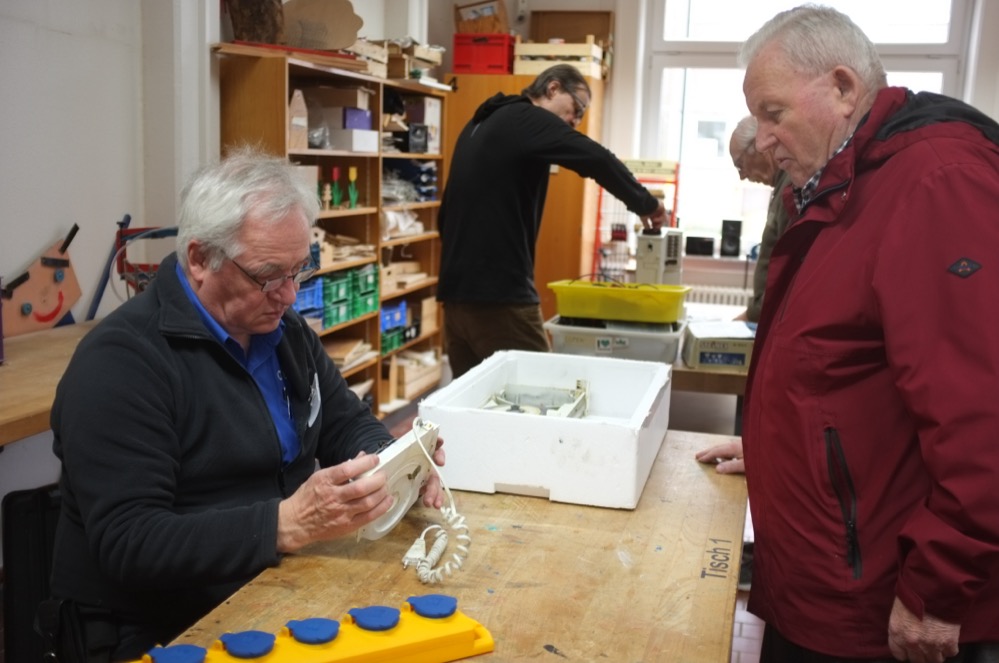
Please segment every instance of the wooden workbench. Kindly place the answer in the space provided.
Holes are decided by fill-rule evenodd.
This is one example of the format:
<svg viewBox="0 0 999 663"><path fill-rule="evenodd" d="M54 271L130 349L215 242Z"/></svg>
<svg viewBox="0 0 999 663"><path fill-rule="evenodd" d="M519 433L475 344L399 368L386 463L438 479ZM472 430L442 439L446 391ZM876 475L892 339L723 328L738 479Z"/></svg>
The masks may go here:
<svg viewBox="0 0 999 663"><path fill-rule="evenodd" d="M402 569L401 558L428 522L441 522L436 511L415 508L382 540L358 543L351 538L314 545L265 571L174 641L208 647L219 634L254 629L275 633L290 619L320 616L339 618L350 608L378 605L400 606L411 594L444 593L457 597L459 610L486 626L495 640L495 651L474 660L503 662L539 659L582 661L674 661L715 663L729 661L746 499L744 477L720 474L694 460L695 450L729 439L725 436L669 431L636 510L606 509L548 502L544 498L455 492L458 509L466 517L473 543L464 567L442 585L421 586L413 569Z"/></svg>
<svg viewBox="0 0 999 663"><path fill-rule="evenodd" d="M49 430L49 417L56 388L80 340L97 322L91 321L16 336L4 339L4 363L0 365L0 446Z"/></svg>

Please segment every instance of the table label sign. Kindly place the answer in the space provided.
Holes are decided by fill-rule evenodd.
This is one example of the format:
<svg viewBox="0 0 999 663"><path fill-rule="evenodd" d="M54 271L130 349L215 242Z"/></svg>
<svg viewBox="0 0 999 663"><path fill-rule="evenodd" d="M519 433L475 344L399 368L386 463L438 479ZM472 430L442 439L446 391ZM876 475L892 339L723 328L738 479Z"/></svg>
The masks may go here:
<svg viewBox="0 0 999 663"><path fill-rule="evenodd" d="M708 546L705 552L705 565L701 571L700 578L728 578L732 567L733 548L731 540L713 538L708 540Z"/></svg>

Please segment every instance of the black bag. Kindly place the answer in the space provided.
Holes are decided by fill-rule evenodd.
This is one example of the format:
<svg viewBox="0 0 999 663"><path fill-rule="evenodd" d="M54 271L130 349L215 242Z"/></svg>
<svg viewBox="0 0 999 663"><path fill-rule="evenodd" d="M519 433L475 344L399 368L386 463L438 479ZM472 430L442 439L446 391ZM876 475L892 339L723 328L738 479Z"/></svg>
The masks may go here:
<svg viewBox="0 0 999 663"><path fill-rule="evenodd" d="M110 612L104 610L81 607L69 600L59 599L46 599L39 605L35 627L42 638L44 652L40 660L50 663L108 663L118 641L117 630Z"/></svg>
<svg viewBox="0 0 999 663"><path fill-rule="evenodd" d="M41 601L49 597L49 583L55 530L61 503L58 487L54 484L33 489L14 491L6 495L2 502L2 525L4 574L3 611L4 656L7 661L30 662L42 660L42 640L33 628L36 611Z"/></svg>

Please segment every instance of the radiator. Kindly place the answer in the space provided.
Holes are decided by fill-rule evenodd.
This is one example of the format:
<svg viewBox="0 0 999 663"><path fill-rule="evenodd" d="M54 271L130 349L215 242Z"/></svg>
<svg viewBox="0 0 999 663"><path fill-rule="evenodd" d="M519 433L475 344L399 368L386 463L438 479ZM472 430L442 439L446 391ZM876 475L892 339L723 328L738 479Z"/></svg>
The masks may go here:
<svg viewBox="0 0 999 663"><path fill-rule="evenodd" d="M753 294L752 290L734 287L686 284L691 286L691 290L686 294L685 302L695 303L729 305L745 307L751 302Z"/></svg>

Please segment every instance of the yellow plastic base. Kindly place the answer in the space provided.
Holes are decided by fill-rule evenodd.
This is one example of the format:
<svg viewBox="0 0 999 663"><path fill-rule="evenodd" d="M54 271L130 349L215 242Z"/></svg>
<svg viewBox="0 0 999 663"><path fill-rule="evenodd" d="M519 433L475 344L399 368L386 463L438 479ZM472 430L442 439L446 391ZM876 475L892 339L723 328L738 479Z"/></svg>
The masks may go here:
<svg viewBox="0 0 999 663"><path fill-rule="evenodd" d="M274 645L270 652L256 658L238 658L228 653L222 641L218 640L206 651L202 663L227 663L251 661L258 663L370 663L385 661L396 663L439 663L458 660L493 651L494 641L488 629L459 611L442 618L425 618L416 613L407 601L401 607L398 624L386 631L372 631L361 628L349 613L341 617L339 632L333 641L322 644L302 644L295 639L286 625L276 636ZM155 649L143 656L142 663L152 663L158 659L163 661L171 647Z"/></svg>

